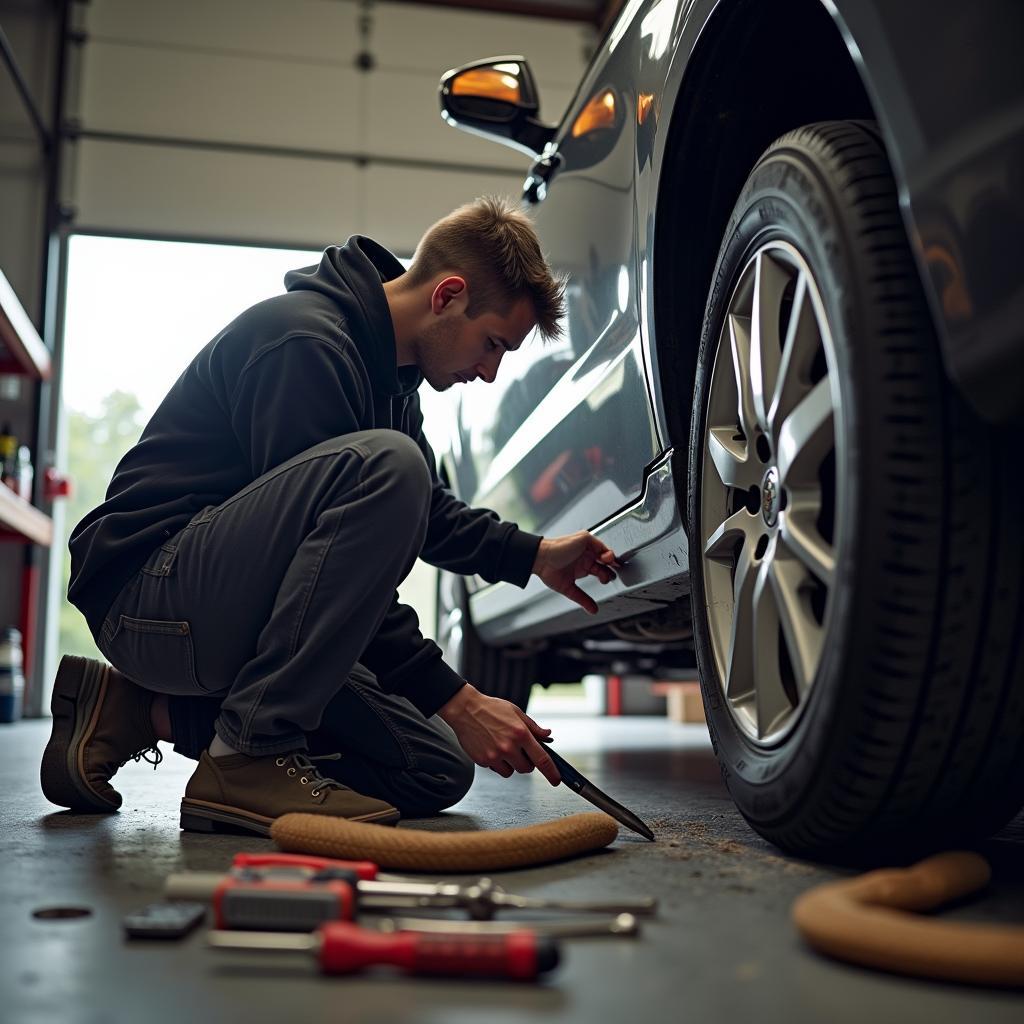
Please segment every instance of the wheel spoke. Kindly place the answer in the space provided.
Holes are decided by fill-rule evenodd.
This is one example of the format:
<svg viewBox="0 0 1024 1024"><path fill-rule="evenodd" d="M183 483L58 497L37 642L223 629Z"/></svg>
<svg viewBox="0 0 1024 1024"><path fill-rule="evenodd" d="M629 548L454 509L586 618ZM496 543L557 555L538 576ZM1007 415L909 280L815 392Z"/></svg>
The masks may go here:
<svg viewBox="0 0 1024 1024"><path fill-rule="evenodd" d="M749 318L730 314L728 320L730 343L737 394L737 416L740 429L749 442L753 438L756 424L756 417L751 386L750 359L750 340L751 322Z"/></svg>
<svg viewBox="0 0 1024 1024"><path fill-rule="evenodd" d="M779 322L782 296L791 278L789 272L767 253L761 253L756 260L750 340L750 376L754 413L763 432L769 433L769 405L776 388L781 356L781 344L779 334Z"/></svg>
<svg viewBox="0 0 1024 1024"><path fill-rule="evenodd" d="M710 428L708 434L708 450L720 478L724 486L745 490L759 482L761 469L749 459L749 444L745 441L736 439L735 427L727 426Z"/></svg>
<svg viewBox="0 0 1024 1024"><path fill-rule="evenodd" d="M777 381L770 407L768 419L774 436L779 424L791 413L798 402L811 387L810 376L811 369L821 343L820 333L806 276L802 271L797 280L791 313L783 346Z"/></svg>
<svg viewBox="0 0 1024 1024"><path fill-rule="evenodd" d="M783 685L779 664L778 650L779 620L770 582L770 562L766 559L760 563L753 594L754 634L757 653L754 664L755 709L758 737L763 738L779 727L782 721L792 709L792 705Z"/></svg>
<svg viewBox="0 0 1024 1024"><path fill-rule="evenodd" d="M752 545L745 541L737 558L733 589L733 611L725 683L725 694L730 701L737 702L750 697L754 683L755 643L753 613L753 595L757 572L752 563Z"/></svg>
<svg viewBox="0 0 1024 1024"><path fill-rule="evenodd" d="M805 572L798 562L776 556L771 563L770 578L779 622L794 673L798 695L801 699L810 688L820 657L823 638L823 631L812 615L807 598L799 590L806 577Z"/></svg>
<svg viewBox="0 0 1024 1024"><path fill-rule="evenodd" d="M731 515L712 533L704 547L704 556L710 560L731 566L737 561L736 544L742 540L745 549L751 545L752 533L756 525L757 520L746 508L742 508L737 512Z"/></svg>
<svg viewBox="0 0 1024 1024"><path fill-rule="evenodd" d="M780 538L786 550L820 581L828 587L832 586L835 570L835 549L821 535L816 524L820 503L798 498L795 504L782 514L780 522Z"/></svg>
<svg viewBox="0 0 1024 1024"><path fill-rule="evenodd" d="M831 399L829 379L826 375L811 390L782 423L778 443L778 467L781 485L794 489L802 483L815 483L820 463L834 446L834 412Z"/></svg>

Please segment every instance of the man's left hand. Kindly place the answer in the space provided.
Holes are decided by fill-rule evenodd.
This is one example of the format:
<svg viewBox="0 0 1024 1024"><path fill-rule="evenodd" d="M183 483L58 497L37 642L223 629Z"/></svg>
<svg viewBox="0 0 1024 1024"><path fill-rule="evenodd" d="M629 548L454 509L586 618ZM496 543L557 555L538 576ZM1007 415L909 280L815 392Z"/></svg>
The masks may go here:
<svg viewBox="0 0 1024 1024"><path fill-rule="evenodd" d="M604 585L617 577L612 567L618 568L619 564L613 551L586 530L560 537L542 538L532 570L550 588L582 606L588 613L595 614L599 609L594 600L577 585L576 581L587 576L597 577Z"/></svg>

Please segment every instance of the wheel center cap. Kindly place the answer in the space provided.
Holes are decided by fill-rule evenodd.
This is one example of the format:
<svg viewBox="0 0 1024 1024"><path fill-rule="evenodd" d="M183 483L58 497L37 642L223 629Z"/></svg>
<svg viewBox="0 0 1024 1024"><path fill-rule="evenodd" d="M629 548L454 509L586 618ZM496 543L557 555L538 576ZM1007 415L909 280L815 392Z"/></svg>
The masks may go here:
<svg viewBox="0 0 1024 1024"><path fill-rule="evenodd" d="M773 467L765 474L762 484L762 514L767 525L773 526L777 523L780 501L780 492L777 469Z"/></svg>

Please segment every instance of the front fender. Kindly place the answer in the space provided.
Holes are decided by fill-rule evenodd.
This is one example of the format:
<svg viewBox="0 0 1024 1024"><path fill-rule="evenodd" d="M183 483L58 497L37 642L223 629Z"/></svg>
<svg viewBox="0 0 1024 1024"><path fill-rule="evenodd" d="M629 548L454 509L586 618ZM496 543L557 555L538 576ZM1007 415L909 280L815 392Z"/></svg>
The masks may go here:
<svg viewBox="0 0 1024 1024"><path fill-rule="evenodd" d="M721 75L701 77L718 52L734 55L739 21L749 35L752 19L792 19L795 31L808 23L811 5L825 11L853 69L882 132L897 183L901 209L939 337L943 360L949 377L983 416L997 422L1024 412L1024 277L1019 269L1024 242L1024 73L1017 51L1024 34L1024 6L1015 0L900 0L793 0L789 3L750 4L743 0L681 0L670 52L666 55L659 84L663 117L646 166L638 166L638 220L649 289L653 282L655 218L666 187L676 186L663 175L673 134L668 128L684 104L717 102L713 90L722 87ZM701 78L699 98L688 93L687 85ZM647 336L653 350L654 322L650 314ZM841 106L832 116L849 116Z"/></svg>

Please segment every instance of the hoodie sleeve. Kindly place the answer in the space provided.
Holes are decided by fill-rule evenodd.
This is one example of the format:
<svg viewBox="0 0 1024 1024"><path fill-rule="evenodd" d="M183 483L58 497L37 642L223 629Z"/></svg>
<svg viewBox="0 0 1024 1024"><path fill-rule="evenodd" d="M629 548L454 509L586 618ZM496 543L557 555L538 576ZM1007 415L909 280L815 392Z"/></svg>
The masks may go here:
<svg viewBox="0 0 1024 1024"><path fill-rule="evenodd" d="M503 521L492 510L471 508L454 496L441 480L437 472L435 455L422 430L422 417L417 396L410 402L410 433L422 451L431 473L432 489L427 531L421 557L434 566L462 574L478 574L488 582L507 581L523 588L529 580L541 537L519 529L515 524Z"/></svg>
<svg viewBox="0 0 1024 1024"><path fill-rule="evenodd" d="M362 430L367 397L365 371L351 345L343 347L311 336L293 336L284 338L261 350L243 367L230 402L231 425L242 450L249 461L254 479L303 451L333 437Z"/></svg>
<svg viewBox="0 0 1024 1024"><path fill-rule="evenodd" d="M440 647L420 634L418 619L413 609L400 602L396 593L379 629L360 656L360 662L374 672L382 689L405 697L427 717L433 716L466 682L443 661Z"/></svg>

